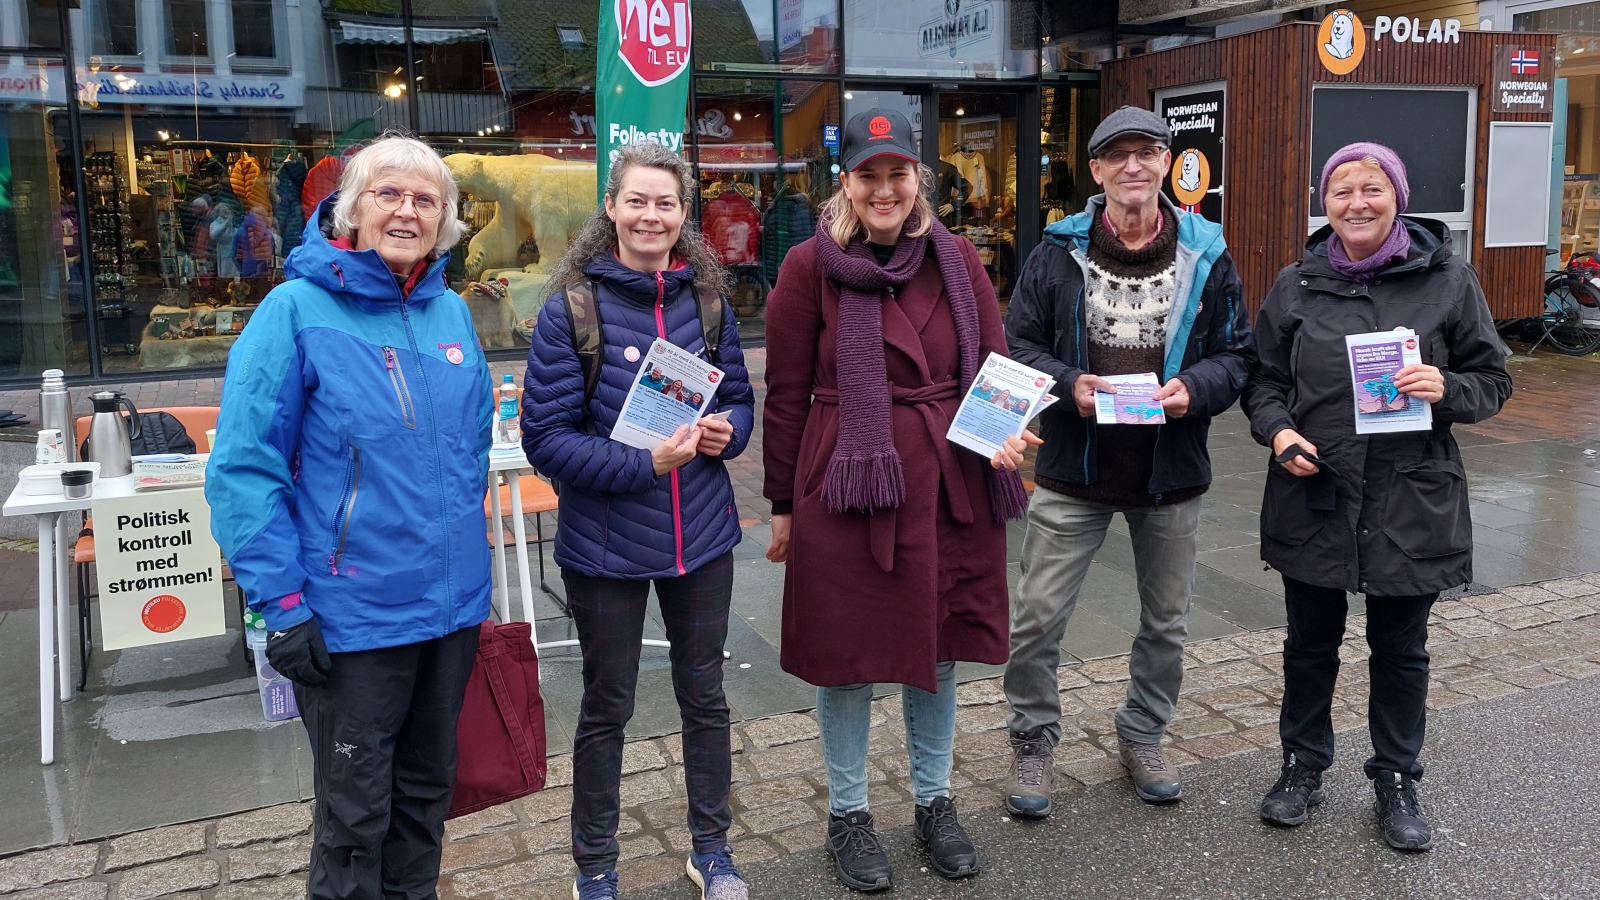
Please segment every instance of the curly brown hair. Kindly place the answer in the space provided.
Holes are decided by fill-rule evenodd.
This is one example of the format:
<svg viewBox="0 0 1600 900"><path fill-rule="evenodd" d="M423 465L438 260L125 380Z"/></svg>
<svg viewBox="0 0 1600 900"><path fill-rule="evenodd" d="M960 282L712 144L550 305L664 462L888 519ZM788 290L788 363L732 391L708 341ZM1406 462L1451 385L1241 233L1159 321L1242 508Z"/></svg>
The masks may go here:
<svg viewBox="0 0 1600 900"><path fill-rule="evenodd" d="M602 203L570 242L563 256L548 276L545 284L547 296L585 277L583 267L598 256L615 251L619 243L615 222L608 216ZM686 212L693 204L697 187L690 164L661 144L646 142L626 146L617 152L610 167L604 196L615 201L626 173L637 165L663 170L676 177L680 184L679 198ZM725 296L732 288L731 278L721 264L719 254L707 241L695 223L687 217L671 253L694 267L696 286Z"/></svg>

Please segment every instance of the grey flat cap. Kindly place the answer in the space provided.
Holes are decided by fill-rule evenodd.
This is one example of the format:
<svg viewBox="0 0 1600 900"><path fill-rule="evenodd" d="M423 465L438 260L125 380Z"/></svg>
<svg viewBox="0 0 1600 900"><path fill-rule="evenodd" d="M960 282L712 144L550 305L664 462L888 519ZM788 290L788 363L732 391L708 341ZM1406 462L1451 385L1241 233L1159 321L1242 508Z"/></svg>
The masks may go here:
<svg viewBox="0 0 1600 900"><path fill-rule="evenodd" d="M1165 146L1171 146L1171 133L1164 119L1151 111L1131 106L1122 106L1105 118L1092 133L1088 147L1090 157L1098 157L1117 139L1131 135L1150 137Z"/></svg>

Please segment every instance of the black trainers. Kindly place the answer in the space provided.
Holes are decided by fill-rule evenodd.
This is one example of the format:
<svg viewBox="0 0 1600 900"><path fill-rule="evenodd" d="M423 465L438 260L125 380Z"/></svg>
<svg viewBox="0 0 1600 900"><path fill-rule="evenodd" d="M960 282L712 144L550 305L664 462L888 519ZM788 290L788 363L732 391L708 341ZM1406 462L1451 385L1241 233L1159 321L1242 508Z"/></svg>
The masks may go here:
<svg viewBox="0 0 1600 900"><path fill-rule="evenodd" d="M1260 815L1263 820L1272 824L1289 827L1298 826L1306 821L1309 808L1320 804L1325 798L1325 792L1321 784L1321 772L1308 768L1297 760L1294 752L1289 752L1286 757L1278 780L1260 804Z"/></svg>
<svg viewBox="0 0 1600 900"><path fill-rule="evenodd" d="M1422 817L1414 780L1395 772L1381 771L1374 780L1376 799L1375 810L1379 826L1387 843L1395 849L1419 851L1430 850L1432 846L1431 828Z"/></svg>
<svg viewBox="0 0 1600 900"><path fill-rule="evenodd" d="M828 832L827 849L834 859L838 878L852 889L865 892L881 891L891 887L892 874L889 862L881 847L869 812L862 810L849 813L842 817L830 814Z"/></svg>
<svg viewBox="0 0 1600 900"><path fill-rule="evenodd" d="M926 806L918 805L915 810L914 828L917 841L925 847L932 868L941 876L952 879L968 877L978 872L977 851L959 822L953 799L939 796Z"/></svg>

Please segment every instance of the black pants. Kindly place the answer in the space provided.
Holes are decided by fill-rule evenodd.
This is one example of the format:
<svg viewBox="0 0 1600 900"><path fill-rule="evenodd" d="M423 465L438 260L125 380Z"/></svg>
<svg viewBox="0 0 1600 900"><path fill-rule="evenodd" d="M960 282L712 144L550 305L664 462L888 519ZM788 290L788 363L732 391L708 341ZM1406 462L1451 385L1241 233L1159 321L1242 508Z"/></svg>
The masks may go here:
<svg viewBox="0 0 1600 900"><path fill-rule="evenodd" d="M562 576L581 645L584 689L579 720L574 737L572 831L573 856L581 875L594 876L616 867L618 852L619 795L625 727L633 712L650 580L597 579L564 568ZM732 817L728 805L731 775L729 710L722 687L723 651L727 630L734 568L731 551L683 576L654 580L670 650L671 675L682 720L682 739L689 805L688 824L695 851L708 852L723 847Z"/></svg>
<svg viewBox="0 0 1600 900"><path fill-rule="evenodd" d="M1438 593L1416 596L1367 597L1366 637L1370 649L1368 715L1374 754L1363 767L1369 780L1381 771L1398 772L1420 780L1424 770L1417 760L1424 738L1429 659L1426 647L1428 615ZM1338 652L1344 636L1348 605L1344 590L1315 586L1284 577L1288 628L1283 657L1285 687L1280 718L1280 737L1285 752L1295 752L1298 761L1319 771L1330 767L1335 750L1330 706L1340 665Z"/></svg>
<svg viewBox="0 0 1600 900"><path fill-rule="evenodd" d="M457 721L477 649L480 628L473 626L436 639L390 648L332 654L332 670L325 685L294 688L314 757L315 837L307 891L313 900L432 900L436 898L444 821L450 804L457 763L456 741Z"/></svg>

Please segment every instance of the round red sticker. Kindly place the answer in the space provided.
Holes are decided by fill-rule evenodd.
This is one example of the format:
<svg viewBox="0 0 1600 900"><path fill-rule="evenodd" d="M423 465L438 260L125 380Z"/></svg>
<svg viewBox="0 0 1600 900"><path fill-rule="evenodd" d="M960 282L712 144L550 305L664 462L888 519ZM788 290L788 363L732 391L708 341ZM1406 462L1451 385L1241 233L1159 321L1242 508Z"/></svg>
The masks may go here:
<svg viewBox="0 0 1600 900"><path fill-rule="evenodd" d="M684 71L688 64L692 42L692 20L689 0L614 0L614 13L620 38L618 54L637 79L646 87L658 86L674 79Z"/></svg>
<svg viewBox="0 0 1600 900"><path fill-rule="evenodd" d="M464 360L464 355L462 350L457 347L452 347L447 350L446 357L452 364L461 364Z"/></svg>
<svg viewBox="0 0 1600 900"><path fill-rule="evenodd" d="M625 360L631 363L639 361L641 357L640 352L637 347L631 346L624 349L624 356Z"/></svg>
<svg viewBox="0 0 1600 900"><path fill-rule="evenodd" d="M714 384L720 379L720 374L716 372L711 372L706 375L708 381Z"/></svg>
<svg viewBox="0 0 1600 900"><path fill-rule="evenodd" d="M148 630L160 634L170 633L178 628L184 623L187 614L186 607L180 599L171 595L157 595L146 602L141 611L141 621Z"/></svg>
<svg viewBox="0 0 1600 900"><path fill-rule="evenodd" d="M1417 342L1415 338L1408 338L1404 345L1407 350L1415 350L1417 347Z"/></svg>
<svg viewBox="0 0 1600 900"><path fill-rule="evenodd" d="M876 136L882 136L887 135L890 131L892 126L888 119L883 116L877 116L870 121L868 126L871 133Z"/></svg>
<svg viewBox="0 0 1600 900"><path fill-rule="evenodd" d="M1046 382L1046 377L1040 377L1035 379L1035 387L1043 387Z"/></svg>

